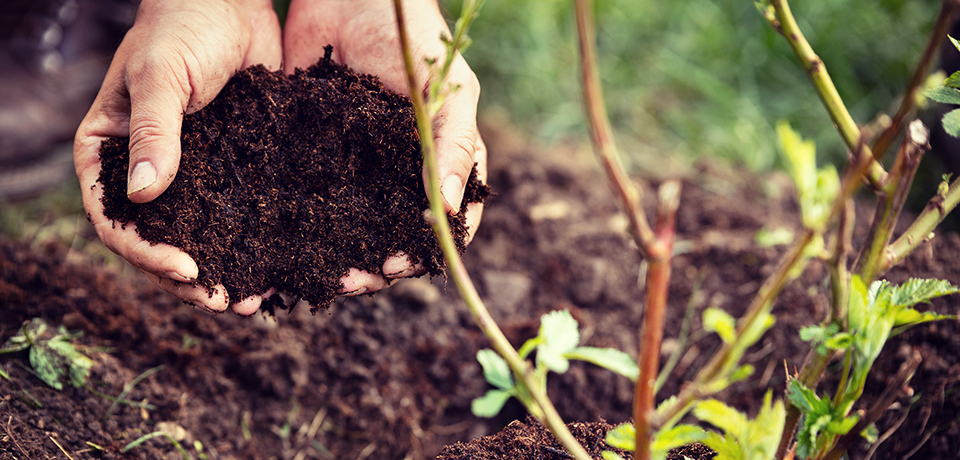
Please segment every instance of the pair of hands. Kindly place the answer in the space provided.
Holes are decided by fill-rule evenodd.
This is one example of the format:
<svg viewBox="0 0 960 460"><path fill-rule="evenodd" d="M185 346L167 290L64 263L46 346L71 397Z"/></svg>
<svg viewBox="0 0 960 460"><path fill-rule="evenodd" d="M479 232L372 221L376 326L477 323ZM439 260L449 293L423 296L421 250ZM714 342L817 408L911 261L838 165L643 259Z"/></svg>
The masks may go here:
<svg viewBox="0 0 960 460"><path fill-rule="evenodd" d="M244 299L232 299L221 285L211 292L192 283L198 276L198 266L185 252L168 245L152 245L139 237L133 224L123 227L103 216L102 187L97 181L100 169L99 146L106 137L130 137L128 196L135 203L149 202L164 192L176 175L180 158L180 136L183 115L198 111L215 97L236 71L257 64L288 72L317 63L326 44L334 45L333 59L358 72L377 75L388 89L409 95L392 0L293 0L282 32L270 0L142 0L135 23L118 48L96 100L78 129L74 147L75 165L87 214L104 244L147 274L155 284L188 302L221 312L229 307L242 316L255 313L271 291ZM435 123L441 189L448 213L459 210L467 178L476 162L481 180L485 180L486 150L475 123L480 84L464 60L458 56L447 81L461 88L449 96ZM434 0L404 0L403 5L417 71L418 87L425 89L431 71L423 58L440 58L446 53L440 35L450 32ZM385 287L392 279L423 273L420 264L398 253L385 262L379 275L353 269L342 279L344 296L370 293ZM480 220L481 206L475 203L467 210L467 223L472 235Z"/></svg>

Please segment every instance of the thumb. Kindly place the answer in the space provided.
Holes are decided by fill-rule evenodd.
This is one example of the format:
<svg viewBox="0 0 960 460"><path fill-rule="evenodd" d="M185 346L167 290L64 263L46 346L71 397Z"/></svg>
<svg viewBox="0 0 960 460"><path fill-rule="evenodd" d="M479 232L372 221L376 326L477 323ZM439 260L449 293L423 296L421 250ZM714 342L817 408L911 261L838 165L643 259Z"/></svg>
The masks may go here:
<svg viewBox="0 0 960 460"><path fill-rule="evenodd" d="M178 170L181 152L180 139L183 115L191 98L191 86L188 78L178 71L162 65L149 65L127 73L126 77L130 100L130 138L129 145L130 155L127 194L131 202L142 203L151 201L163 193L173 180ZM165 73L158 69L168 69Z"/></svg>
<svg viewBox="0 0 960 460"><path fill-rule="evenodd" d="M456 213L460 212L465 186L475 163L480 140L476 119L476 113L479 96L479 84L473 74L466 66L465 62L461 62L466 71L460 72L463 77L452 81L465 81L455 93L451 94L441 109L435 122L436 130L435 139L436 143L439 178L446 211Z"/></svg>

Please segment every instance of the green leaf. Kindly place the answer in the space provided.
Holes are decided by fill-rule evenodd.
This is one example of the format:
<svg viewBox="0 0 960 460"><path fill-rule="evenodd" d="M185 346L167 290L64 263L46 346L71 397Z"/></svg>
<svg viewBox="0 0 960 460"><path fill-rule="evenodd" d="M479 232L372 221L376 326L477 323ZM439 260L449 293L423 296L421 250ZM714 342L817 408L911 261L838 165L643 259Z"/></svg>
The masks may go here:
<svg viewBox="0 0 960 460"><path fill-rule="evenodd" d="M908 308L897 312L895 316L894 327L906 326L941 320L953 320L957 319L957 315L945 315L934 312L920 312L912 308Z"/></svg>
<svg viewBox="0 0 960 460"><path fill-rule="evenodd" d="M484 396L474 399L471 404L471 411L475 416L488 418L497 415L510 397L514 395L512 391L496 390L489 390Z"/></svg>
<svg viewBox="0 0 960 460"><path fill-rule="evenodd" d="M738 411L715 399L710 399L700 403L694 408L693 413L697 418L713 425L719 428L725 432L730 433L735 437L740 437L746 430L748 426L748 421L746 415Z"/></svg>
<svg viewBox="0 0 960 460"><path fill-rule="evenodd" d="M960 89L960 70L954 73L943 82L943 86L949 87L951 88Z"/></svg>
<svg viewBox="0 0 960 460"><path fill-rule="evenodd" d="M630 451L634 451L636 447L636 430L634 425L630 423L623 423L608 432L605 438L606 443L612 447Z"/></svg>
<svg viewBox="0 0 960 460"><path fill-rule="evenodd" d="M853 415L852 416L846 417L840 420L834 420L827 424L826 431L831 434L838 435L843 435L848 433L856 424L859 420L859 416Z"/></svg>
<svg viewBox="0 0 960 460"><path fill-rule="evenodd" d="M725 311L718 308L711 307L704 310L703 317L703 326L705 330L712 332L716 332L725 343L733 343L736 339L735 319Z"/></svg>
<svg viewBox="0 0 960 460"><path fill-rule="evenodd" d="M800 410L804 415L809 414L817 414L822 413L828 410L826 404L817 396L813 390L806 387L797 379L791 379L788 385L786 395L789 401Z"/></svg>
<svg viewBox="0 0 960 460"><path fill-rule="evenodd" d="M68 367L62 357L47 347L35 346L30 348L29 359L32 367L38 377L50 386L58 390L63 390L63 385L62 381L68 374Z"/></svg>
<svg viewBox="0 0 960 460"><path fill-rule="evenodd" d="M638 377L639 369L633 358L628 354L618 350L610 348L582 347L578 347L564 354L564 358L585 361L612 371L628 378L635 382Z"/></svg>
<svg viewBox="0 0 960 460"><path fill-rule="evenodd" d="M541 317L541 325L539 334L544 340L544 344L542 345L563 353L573 350L579 343L580 337L578 329L578 323L567 310L558 310L546 314Z"/></svg>
<svg viewBox="0 0 960 460"><path fill-rule="evenodd" d="M922 279L912 278L903 284L892 288L891 297L891 302L895 308L906 307L911 307L919 303L927 302L931 299L960 292L959 288L944 280L930 279Z"/></svg>
<svg viewBox="0 0 960 460"><path fill-rule="evenodd" d="M546 314L541 317L541 325L539 335L543 340L537 348L537 363L557 373L564 373L569 367L569 362L563 355L577 347L580 340L577 321L565 310L558 310Z"/></svg>
<svg viewBox="0 0 960 460"><path fill-rule="evenodd" d="M790 244L794 237L794 233L792 230L782 227L778 227L771 230L766 227L762 227L756 234L754 239L758 246L762 248L767 248Z"/></svg>
<svg viewBox="0 0 960 460"><path fill-rule="evenodd" d="M960 137L960 109L955 109L946 113L942 118L942 124L945 132L954 137Z"/></svg>
<svg viewBox="0 0 960 460"><path fill-rule="evenodd" d="M651 445L651 449L654 458L662 457L670 450L681 446L701 441L707 437L707 433L701 427L687 424L678 425L669 430L657 432Z"/></svg>
<svg viewBox="0 0 960 460"><path fill-rule="evenodd" d="M752 375L755 371L754 365L749 364L745 364L736 368L730 377L730 383L734 383L745 379Z"/></svg>
<svg viewBox="0 0 960 460"><path fill-rule="evenodd" d="M940 103L957 105L960 104L960 90L943 86L931 89L925 91L924 94L927 98Z"/></svg>
<svg viewBox="0 0 960 460"><path fill-rule="evenodd" d="M603 451L601 454L603 459L606 460L625 460L620 455L614 452L610 451Z"/></svg>
<svg viewBox="0 0 960 460"><path fill-rule="evenodd" d="M48 328L47 324L40 318L35 318L30 321L25 322L19 331L18 334L8 339L6 343L0 348L0 354L23 351L30 347L33 340L38 339Z"/></svg>
<svg viewBox="0 0 960 460"><path fill-rule="evenodd" d="M872 423L867 426L867 428L862 431L860 435L870 444L872 444L876 442L879 436L879 432L875 424Z"/></svg>
<svg viewBox="0 0 960 460"><path fill-rule="evenodd" d="M9 381L10 379L9 375L2 366L1 368L0 366L0 377L4 378L4 379Z"/></svg>
<svg viewBox="0 0 960 460"><path fill-rule="evenodd" d="M477 352L477 359L482 367L484 376L487 382L501 389L507 390L514 387L512 376L508 363L494 351L490 349L484 349Z"/></svg>
<svg viewBox="0 0 960 460"><path fill-rule="evenodd" d="M955 47L959 52L960 50L960 41L959 41L951 36L949 34L948 37L951 42Z"/></svg>
<svg viewBox="0 0 960 460"><path fill-rule="evenodd" d="M717 460L740 460L744 459L743 451L736 439L728 434L721 435L715 432L709 432L701 442L717 452Z"/></svg>

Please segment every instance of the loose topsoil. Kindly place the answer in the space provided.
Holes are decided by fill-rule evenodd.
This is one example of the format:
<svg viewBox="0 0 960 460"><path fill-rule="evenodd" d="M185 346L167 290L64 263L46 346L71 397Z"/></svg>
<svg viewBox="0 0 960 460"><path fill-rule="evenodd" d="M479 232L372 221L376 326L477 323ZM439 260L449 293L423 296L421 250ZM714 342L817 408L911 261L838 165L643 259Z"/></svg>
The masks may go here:
<svg viewBox="0 0 960 460"><path fill-rule="evenodd" d="M102 143L100 181L104 186L104 216L120 223L135 223L139 236L152 243L166 243L182 249L199 264L198 284L210 288L221 283L233 300L239 300L274 288L318 307L327 307L342 287L340 280L352 266L378 275L386 258L402 251L414 261L422 261L428 275L441 275L445 265L434 235L423 214L429 205L424 191L419 137L410 100L386 89L375 76L357 74L331 60L332 46L318 64L289 76L257 66L239 72L207 107L183 119L180 168L174 181L160 197L146 204L135 204L125 196L129 155L127 138L111 138ZM482 201L489 194L486 186L477 181L475 169L468 181L461 209L451 220L452 231L462 252L467 232L463 212L468 204ZM283 304L278 296L261 307L269 311Z"/></svg>
<svg viewBox="0 0 960 460"><path fill-rule="evenodd" d="M163 364L163 368L132 387L124 399L152 404L154 410L120 405L107 415L113 402L82 389L53 390L30 373L25 355L0 355L0 366L11 380L0 379L0 458L65 458L55 441L75 459L121 458L120 449L143 434L179 426L182 445L196 458L193 441L199 441L209 459L434 459L444 446L500 432L513 421L526 419L522 407L511 401L496 419L480 419L470 414L470 402L488 389L475 358L478 350L489 347L455 290L438 279L401 280L375 297L364 296L335 301L327 314L312 315L304 308L270 317L208 316L157 290L133 270L119 273L115 265L77 249L96 236L81 218L80 232L64 244L0 240L0 341L17 333L23 321L38 317L84 332L77 342L94 361L90 386L115 398L140 374ZM499 193L488 200L480 229L463 258L493 314L515 347L536 334L540 314L566 307L581 323L582 345L619 348L635 356L643 290L637 283L641 263L624 232L627 224L587 149L533 146L503 130L487 127L482 131L490 152L490 183ZM699 333L702 309L717 306L739 316L782 253L783 247L757 248L752 239L764 225L798 229L797 208L788 180L780 176L760 179L743 172L704 162L684 184L662 362L678 348L681 358L657 399L674 394L720 345L714 334ZM872 459L953 458L960 449L960 353L960 323L948 321L921 325L891 339L872 371L859 409L874 403L906 357L918 349L924 360L910 384L915 396L901 398L876 424L882 439ZM786 369L798 369L809 347L798 338L798 328L821 321L828 311L823 268L816 263L788 285L773 309L778 322L745 357L757 372L716 397L752 414L769 389L782 399ZM582 362L574 362L566 374L549 376L548 391L566 422L596 422L601 416L614 426L629 419L633 390L630 380ZM960 236L942 233L885 276L899 284L911 276L944 278L960 285ZM168 460L179 456L168 440L154 437L125 457ZM954 295L921 307L952 314L960 310L960 300ZM675 340L690 304L693 336L683 348ZM858 229L869 227L870 204L858 206ZM850 458L864 459L871 447L860 444Z"/></svg>

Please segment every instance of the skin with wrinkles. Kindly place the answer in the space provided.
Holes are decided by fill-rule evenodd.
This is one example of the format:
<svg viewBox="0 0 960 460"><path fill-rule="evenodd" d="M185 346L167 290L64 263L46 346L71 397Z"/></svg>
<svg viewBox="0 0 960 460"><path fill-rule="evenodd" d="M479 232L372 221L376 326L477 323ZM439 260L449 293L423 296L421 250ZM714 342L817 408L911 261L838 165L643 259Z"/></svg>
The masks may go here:
<svg viewBox="0 0 960 460"><path fill-rule="evenodd" d="M101 202L103 191L96 181L100 168L98 153L100 142L109 137L130 137L130 158L127 193L132 203L150 202L162 194L176 175L180 160L179 135L184 114L192 114L212 101L233 74L253 64L263 64L269 69L304 67L319 60L324 45L332 44L338 53L333 58L360 72L378 75L388 88L406 94L391 0L293 0L283 32L269 0L143 0L135 24L121 43L95 102L78 130L74 146L75 163L87 214L105 245L143 271L155 284L189 302L219 312L230 306L238 314L252 314L273 290L241 299L232 298L222 286L215 287L211 296L207 289L192 284L199 274L196 262L183 251L168 245L152 245L139 238L133 225L120 226L104 216ZM466 63L458 56L449 81L461 88L448 99L438 117L436 132L442 188L448 210L456 213L471 166L476 163L480 179L486 176L486 150L476 128L476 108L480 86ZM410 0L403 3L410 12L416 62L443 54L440 32L448 30L433 0ZM387 279L422 273L422 267L401 253L384 262L380 276L353 268L341 281L345 295L377 291L387 285ZM479 204L465 211L469 229L476 229L483 209ZM427 82L430 70L422 66L418 71L419 81Z"/></svg>

